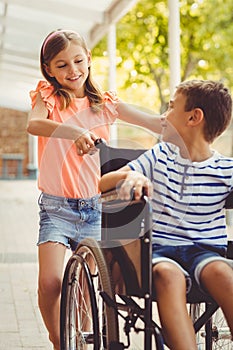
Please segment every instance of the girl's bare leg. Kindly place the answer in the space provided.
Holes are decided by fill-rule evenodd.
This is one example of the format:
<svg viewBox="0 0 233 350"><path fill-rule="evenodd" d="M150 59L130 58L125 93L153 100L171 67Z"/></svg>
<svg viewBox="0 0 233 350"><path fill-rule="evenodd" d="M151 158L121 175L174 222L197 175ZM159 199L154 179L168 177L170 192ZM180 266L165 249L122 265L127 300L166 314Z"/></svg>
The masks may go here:
<svg viewBox="0 0 233 350"><path fill-rule="evenodd" d="M64 260L66 249L64 245L57 243L51 242L39 244L39 270L38 293L38 300L39 306L44 322L49 333L49 338L53 345L55 350L60 350L60 329L59 331L60 323L60 298L64 264Z"/></svg>
<svg viewBox="0 0 233 350"><path fill-rule="evenodd" d="M208 292L216 301L220 307L221 307L226 319L231 331L233 337L233 269L223 261L214 261L205 266L202 271L200 276L201 282Z"/></svg>
<svg viewBox="0 0 233 350"><path fill-rule="evenodd" d="M197 348L193 325L188 313L186 303L186 283L185 278L181 270L173 264L168 262L161 262L153 267L153 278L155 286L158 309L163 330L163 335L167 345L172 350L196 350Z"/></svg>

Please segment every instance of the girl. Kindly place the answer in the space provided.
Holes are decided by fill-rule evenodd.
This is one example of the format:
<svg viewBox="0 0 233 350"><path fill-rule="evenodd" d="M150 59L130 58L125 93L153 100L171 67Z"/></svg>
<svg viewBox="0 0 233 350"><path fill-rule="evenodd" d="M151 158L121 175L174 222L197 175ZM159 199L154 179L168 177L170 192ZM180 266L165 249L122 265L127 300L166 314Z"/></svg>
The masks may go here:
<svg viewBox="0 0 233 350"><path fill-rule="evenodd" d="M68 30L59 30L49 34L42 45L40 56L41 71L46 80L39 82L36 90L31 92L32 108L29 117L27 131L34 135L38 135L38 155L39 171L38 186L42 193L39 199L40 213L40 226L38 243L39 255L39 274L38 291L39 307L44 321L49 333L49 338L53 344L55 350L60 350L59 331L59 319L60 297L64 260L66 248L70 248L74 251L79 241L88 236L100 239L100 209L98 199L98 183L100 175L98 159L98 154L90 155L86 154L94 147L94 141L99 137L109 140L109 125L113 123L117 117L125 121L146 127L154 132L160 132L160 118L138 111L119 101L113 93L100 91L91 76L91 55L84 40L78 33Z"/></svg>

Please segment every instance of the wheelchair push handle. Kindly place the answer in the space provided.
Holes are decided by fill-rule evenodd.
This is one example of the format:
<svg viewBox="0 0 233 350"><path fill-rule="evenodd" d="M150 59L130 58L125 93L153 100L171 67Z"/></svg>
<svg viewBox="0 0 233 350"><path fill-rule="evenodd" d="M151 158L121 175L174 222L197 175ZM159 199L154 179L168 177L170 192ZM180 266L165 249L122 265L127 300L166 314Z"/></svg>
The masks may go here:
<svg viewBox="0 0 233 350"><path fill-rule="evenodd" d="M101 146L102 145L106 145L106 143L105 139L101 138L97 138L94 142L95 147L97 147L97 148Z"/></svg>
<svg viewBox="0 0 233 350"><path fill-rule="evenodd" d="M94 142L94 146L89 150L88 154L90 155L94 155L101 146L106 145L106 141L104 139L100 138L96 139Z"/></svg>

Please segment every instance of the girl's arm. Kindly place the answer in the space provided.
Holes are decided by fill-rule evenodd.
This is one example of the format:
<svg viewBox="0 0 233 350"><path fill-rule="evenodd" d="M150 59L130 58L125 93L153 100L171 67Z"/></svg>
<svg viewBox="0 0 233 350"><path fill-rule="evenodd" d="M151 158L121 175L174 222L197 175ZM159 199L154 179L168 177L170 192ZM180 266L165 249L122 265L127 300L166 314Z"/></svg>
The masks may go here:
<svg viewBox="0 0 233 350"><path fill-rule="evenodd" d="M94 146L94 141L98 138L95 134L88 131L88 130L78 127L74 125L70 125L61 123L48 119L48 111L44 102L42 99L40 94L38 94L34 108L30 111L28 119L27 128L27 132L33 135L48 137L60 138L73 140L76 145L78 153L81 155L89 152L90 148Z"/></svg>
<svg viewBox="0 0 233 350"><path fill-rule="evenodd" d="M118 195L120 199L125 200L130 200L131 193L133 188L134 192L134 198L137 200L141 198L143 191L149 196L153 195L152 194L152 185L149 179L142 174L136 171L132 171L129 166L125 166L120 169L116 171L110 172L102 176L100 180L99 187L101 192L106 192L120 186L118 191Z"/></svg>
<svg viewBox="0 0 233 350"><path fill-rule="evenodd" d="M117 104L117 110L119 115L118 118L131 124L133 124L144 127L152 131L153 132L160 134L162 130L161 123L161 116L158 114L154 114L137 109L134 107L121 101L120 100Z"/></svg>

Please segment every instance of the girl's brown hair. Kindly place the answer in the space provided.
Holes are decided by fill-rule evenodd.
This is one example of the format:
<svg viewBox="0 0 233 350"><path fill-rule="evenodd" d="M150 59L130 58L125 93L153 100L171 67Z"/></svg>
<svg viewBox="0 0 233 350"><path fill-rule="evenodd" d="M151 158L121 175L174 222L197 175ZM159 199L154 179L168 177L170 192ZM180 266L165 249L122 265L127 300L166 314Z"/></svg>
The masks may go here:
<svg viewBox="0 0 233 350"><path fill-rule="evenodd" d="M85 51L88 55L88 50L87 45L84 39L77 33L73 31L65 30L59 30L49 34L45 39L42 45L40 55L40 63L41 71L46 80L55 88L53 94L59 96L61 99L61 109L67 108L70 104L74 96L71 91L62 87L57 81L54 77L49 76L46 70L46 66L50 66L49 65L51 61L59 52L67 48L69 42L74 42L81 46ZM101 108L103 100L103 94L94 81L91 74L91 69L89 66L89 73L84 87L85 95L89 98L90 106L93 111L98 112Z"/></svg>

